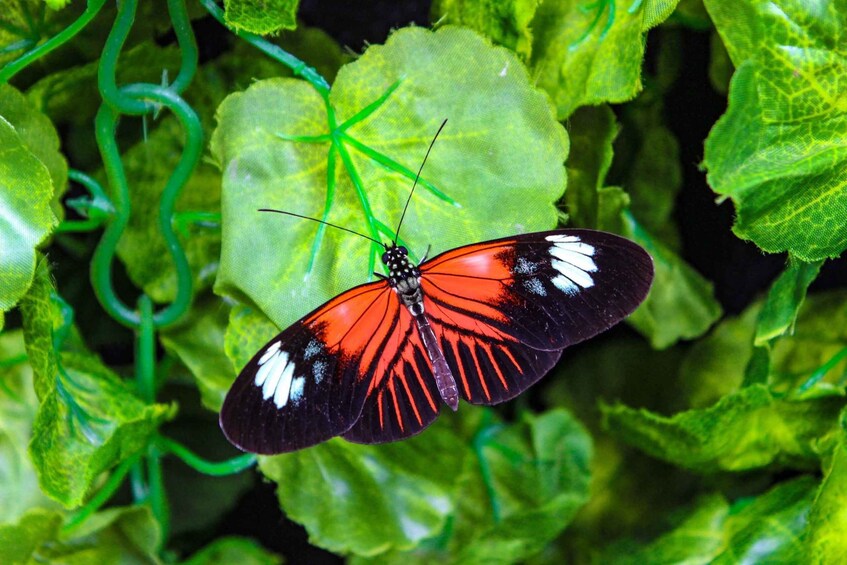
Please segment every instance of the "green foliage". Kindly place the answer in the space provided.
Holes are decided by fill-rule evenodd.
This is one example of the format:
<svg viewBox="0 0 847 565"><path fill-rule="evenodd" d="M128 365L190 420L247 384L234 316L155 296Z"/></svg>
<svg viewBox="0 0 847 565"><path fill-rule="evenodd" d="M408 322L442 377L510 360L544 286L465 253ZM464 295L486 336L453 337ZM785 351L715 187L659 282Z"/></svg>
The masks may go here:
<svg viewBox="0 0 847 565"><path fill-rule="evenodd" d="M56 339L57 334L69 331L70 320L63 319L55 300L46 265L42 262L36 279L21 305L25 318L24 333L35 376L35 389L39 397L39 406L35 417L29 449L42 491L68 508L79 506L102 472L133 455L145 446L148 437L163 420L173 416L174 410L166 405L147 405L137 398L129 386L89 352L62 351L63 343Z"/></svg>
<svg viewBox="0 0 847 565"><path fill-rule="evenodd" d="M226 23L234 29L239 29L258 34L265 34L277 32L283 29L292 29L296 27L296 13L299 2L295 0L263 0L259 2L255 0L226 0Z"/></svg>
<svg viewBox="0 0 847 565"><path fill-rule="evenodd" d="M716 192L735 201L737 214L734 232L769 252L789 251L800 260L811 262L839 255L847 246L847 231L840 228L847 213L847 189L844 184L847 156L840 135L847 125L837 70L845 68L847 52L837 30L847 24L847 13L834 2L819 5L780 1L776 10L772 2L761 0L740 3L729 0L705 0L736 69L730 87L728 111L718 122L707 139L704 163L709 172L709 182Z"/></svg>
<svg viewBox="0 0 847 565"><path fill-rule="evenodd" d="M844 142L845 2L693 0L435 1L431 10L435 31L396 22L386 41L368 36L363 53L352 53L323 30L298 24L298 1L153 2L0 1L0 329L0 471L0 563L184 563L189 565L299 562L288 523L255 502L258 496L306 529L309 543L356 563L841 563L847 559L847 294L839 279L847 237ZM218 430L217 413L238 370L279 330L337 293L375 277L382 246L314 222L256 211L275 208L332 222L383 242L397 238L418 259L462 244L561 225L612 231L639 242L654 258L656 278L649 297L623 328L564 352L562 360L539 384L502 408L462 405L413 439L385 445L356 445L338 438L299 452L262 458L236 453ZM722 253L733 266L741 241L706 258L701 250L727 244L732 235L698 231L722 204L732 208L735 235L765 253L786 252L783 271L769 280L754 263L750 273L719 273ZM687 88L693 76L729 100L702 146L700 99ZM399 234L394 233L428 144L445 117L446 124L421 174ZM258 539L285 540L282 556L259 544ZM708 68L689 54L697 50L709 59Z"/></svg>
<svg viewBox="0 0 847 565"><path fill-rule="evenodd" d="M264 550L254 542L246 538L226 537L217 540L199 551L183 562L183 565L225 565L231 563L238 563L246 565L278 565L283 562L279 557Z"/></svg>
<svg viewBox="0 0 847 565"><path fill-rule="evenodd" d="M604 186L614 154L612 146L618 130L614 117L607 108L582 108L569 123L574 148L566 164L570 181L565 199L573 213L573 225L617 232L639 243L650 253L654 260L655 278L650 295L628 320L658 348L668 347L680 339L692 338L703 334L721 314L720 306L713 297L711 284L690 267L675 251L652 234L642 225L639 213L657 229L665 232L674 189L667 189L667 178L636 171L631 184L642 187L630 196L620 188ZM665 144L674 142L667 131L658 130ZM651 180L653 187L644 187L645 180Z"/></svg>
<svg viewBox="0 0 847 565"><path fill-rule="evenodd" d="M54 197L54 187L63 187L67 173L65 162L58 152L58 138L50 121L27 104L24 98L11 87L4 85L0 87L0 158L0 207L5 211L0 217L0 312L8 310L20 300L32 282L36 264L36 248L55 227L57 220L50 205Z"/></svg>
<svg viewBox="0 0 847 565"><path fill-rule="evenodd" d="M155 564L160 562L156 555L159 539L158 526L148 508L140 507L115 507L92 516L83 527L69 531L61 529L62 515L58 512L37 508L30 511L15 523L0 526L0 561L11 564L60 563L77 563L81 565L132 563Z"/></svg>

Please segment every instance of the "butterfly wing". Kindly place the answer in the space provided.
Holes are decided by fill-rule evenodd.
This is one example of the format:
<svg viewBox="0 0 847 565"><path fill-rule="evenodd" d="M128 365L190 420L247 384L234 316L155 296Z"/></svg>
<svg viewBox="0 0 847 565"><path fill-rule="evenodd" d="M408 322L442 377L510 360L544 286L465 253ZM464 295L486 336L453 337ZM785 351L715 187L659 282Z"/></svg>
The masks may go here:
<svg viewBox="0 0 847 565"><path fill-rule="evenodd" d="M360 416L367 397L382 380L375 376L385 372L384 348L394 339L399 314L404 311L396 294L384 280L351 289L312 312L279 334L261 349L242 370L225 399L220 415L220 426L230 441L244 451L266 454L292 451L319 443L349 430Z"/></svg>
<svg viewBox="0 0 847 565"><path fill-rule="evenodd" d="M619 236L588 230L559 230L517 236L462 247L446 252L420 266L425 310L462 396L473 404L495 404L513 398L539 379L555 365L563 349L606 330L630 314L645 298L653 278L652 259L641 247Z"/></svg>
<svg viewBox="0 0 847 565"><path fill-rule="evenodd" d="M372 385L359 419L354 426L342 435L346 440L358 443L380 443L397 440L419 433L437 418L441 405L441 399L432 373L431 364L412 317L407 308L403 307L399 309L395 328L383 349L383 359L378 363Z"/></svg>

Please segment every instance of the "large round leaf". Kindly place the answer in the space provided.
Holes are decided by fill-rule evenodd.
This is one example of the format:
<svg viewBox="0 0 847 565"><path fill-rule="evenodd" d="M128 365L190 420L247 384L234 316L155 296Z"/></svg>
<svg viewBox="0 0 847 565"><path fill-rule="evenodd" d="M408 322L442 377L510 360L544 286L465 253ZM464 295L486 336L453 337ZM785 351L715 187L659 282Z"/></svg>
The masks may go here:
<svg viewBox="0 0 847 565"><path fill-rule="evenodd" d="M220 107L211 149L223 169L223 249L216 291L255 305L279 326L284 326L327 299L369 278L380 247L340 230L327 229L314 256L313 245L321 227L314 222L256 212L260 208L274 208L321 218L329 188L333 190L328 221L388 241L400 218L414 175L441 120L449 120L425 167L399 235L419 258L431 243L433 253L466 243L522 232L554 228L558 217L554 205L566 185L563 164L567 151L567 137L545 95L533 87L521 62L509 51L492 46L472 31L449 27L435 32L413 27L395 32L384 46L372 46L359 60L341 68L329 98L336 116L335 143L289 140L293 136L321 136L329 131L327 108L318 92L301 80L283 79L259 81L245 92L229 96Z"/></svg>

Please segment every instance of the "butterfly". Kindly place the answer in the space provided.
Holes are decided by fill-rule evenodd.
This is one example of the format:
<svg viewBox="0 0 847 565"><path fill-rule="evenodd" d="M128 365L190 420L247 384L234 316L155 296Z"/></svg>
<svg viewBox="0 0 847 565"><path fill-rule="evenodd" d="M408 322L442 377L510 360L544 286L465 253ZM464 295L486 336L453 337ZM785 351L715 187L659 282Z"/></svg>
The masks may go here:
<svg viewBox="0 0 847 565"><path fill-rule="evenodd" d="M227 438L241 450L269 455L301 449L339 435L350 442L371 444L398 440L417 434L433 422L445 405L456 411L460 397L471 404L494 405L516 397L552 369L565 348L607 330L630 314L645 299L653 278L653 260L640 246L618 235L583 229L567 229L517 235L455 248L416 265L409 259L406 247L386 243L382 261L389 273L376 281L354 287L322 305L270 340L244 367L226 397L220 415L220 425Z"/></svg>

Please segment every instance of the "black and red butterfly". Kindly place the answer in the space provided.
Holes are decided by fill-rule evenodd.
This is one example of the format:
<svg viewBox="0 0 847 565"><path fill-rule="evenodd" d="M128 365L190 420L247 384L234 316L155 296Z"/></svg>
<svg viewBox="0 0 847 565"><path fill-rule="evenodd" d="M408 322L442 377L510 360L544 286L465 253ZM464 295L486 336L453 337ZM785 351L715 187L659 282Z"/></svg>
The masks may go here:
<svg viewBox="0 0 847 565"><path fill-rule="evenodd" d="M579 229L530 233L456 248L415 266L409 261L407 249L394 243L384 245L382 260L390 275L346 291L293 324L265 345L244 367L226 397L220 415L220 425L227 438L241 450L269 455L305 448L339 435L355 443L380 443L402 439L420 432L435 420L444 404L456 411L460 397L473 404L492 405L512 399L546 374L557 362L565 348L608 329L630 314L645 299L653 278L653 260L640 246L614 234Z"/></svg>
<svg viewBox="0 0 847 565"><path fill-rule="evenodd" d="M352 442L377 443L398 440L418 433L434 421L444 403L456 411L459 397L473 404L493 405L515 397L546 374L557 362L564 348L607 330L631 313L645 298L653 277L652 259L641 247L619 236L592 230L558 230L526 234L456 248L415 266L409 262L405 247L389 244L381 260L390 271L389 277L348 290L293 324L263 347L242 371L227 396L220 415L221 428L232 443L246 451L268 454L298 450L339 435Z"/></svg>

